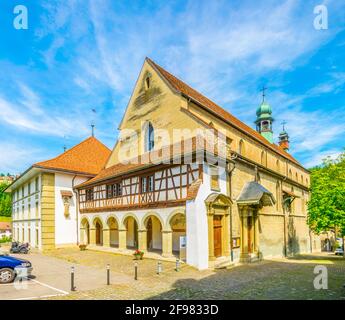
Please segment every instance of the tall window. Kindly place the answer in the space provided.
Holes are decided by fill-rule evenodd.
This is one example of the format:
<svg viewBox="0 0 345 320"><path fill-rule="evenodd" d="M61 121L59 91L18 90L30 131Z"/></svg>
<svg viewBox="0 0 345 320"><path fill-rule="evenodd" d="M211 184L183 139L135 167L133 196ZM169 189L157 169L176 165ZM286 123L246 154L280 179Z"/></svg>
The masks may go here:
<svg viewBox="0 0 345 320"><path fill-rule="evenodd" d="M264 166L266 162L265 159L266 161L265 153L263 150L261 153L261 164Z"/></svg>
<svg viewBox="0 0 345 320"><path fill-rule="evenodd" d="M39 190L39 179L40 178L36 177L35 182L35 192L38 192Z"/></svg>
<svg viewBox="0 0 345 320"><path fill-rule="evenodd" d="M276 168L277 172L280 172L280 163L278 159L276 162Z"/></svg>
<svg viewBox="0 0 345 320"><path fill-rule="evenodd" d="M32 194L31 193L31 182L29 182L28 185L28 195Z"/></svg>
<svg viewBox="0 0 345 320"><path fill-rule="evenodd" d="M145 132L145 152L147 152L153 150L154 146L154 129L151 123L152 122L149 122L146 127Z"/></svg>
<svg viewBox="0 0 345 320"><path fill-rule="evenodd" d="M277 181L276 186L276 208L279 212L280 206L280 202L281 200L280 195L281 197L280 192L280 186L279 181Z"/></svg>

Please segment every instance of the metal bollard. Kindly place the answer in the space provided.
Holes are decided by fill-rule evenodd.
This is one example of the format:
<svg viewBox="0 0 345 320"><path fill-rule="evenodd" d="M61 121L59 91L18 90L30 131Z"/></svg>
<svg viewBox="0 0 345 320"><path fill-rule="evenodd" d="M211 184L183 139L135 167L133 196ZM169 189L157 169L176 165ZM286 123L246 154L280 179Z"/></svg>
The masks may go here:
<svg viewBox="0 0 345 320"><path fill-rule="evenodd" d="M158 262L157 267L157 274L159 275L162 271L162 263L160 262Z"/></svg>
<svg viewBox="0 0 345 320"><path fill-rule="evenodd" d="M76 288L74 284L74 279L75 269L72 265L71 270L71 291L75 291L76 289Z"/></svg>
<svg viewBox="0 0 345 320"><path fill-rule="evenodd" d="M135 262L134 267L135 271L134 280L137 280L138 272L138 264L139 263Z"/></svg>
<svg viewBox="0 0 345 320"><path fill-rule="evenodd" d="M110 266L108 263L106 268L107 270L107 285L110 285Z"/></svg>
<svg viewBox="0 0 345 320"><path fill-rule="evenodd" d="M176 269L175 267L176 272L177 272L181 271L179 270L180 268L180 263L179 259L176 259Z"/></svg>

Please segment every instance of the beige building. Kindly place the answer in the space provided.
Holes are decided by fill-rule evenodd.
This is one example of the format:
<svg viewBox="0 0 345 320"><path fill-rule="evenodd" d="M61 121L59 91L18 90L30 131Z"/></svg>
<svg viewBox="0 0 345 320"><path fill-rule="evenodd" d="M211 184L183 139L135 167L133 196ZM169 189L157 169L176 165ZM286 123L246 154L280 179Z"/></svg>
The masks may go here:
<svg viewBox="0 0 345 320"><path fill-rule="evenodd" d="M187 263L202 269L214 264L242 261L251 261L267 257L277 257L320 249L316 237L310 231L307 224L307 206L310 177L309 172L288 152L289 137L285 130L280 133L278 145L273 143L272 109L264 98L256 112L256 131L149 59L146 58L119 128L120 136L103 170L94 178L76 187L79 193L80 222L79 229L81 241L92 246L103 246L119 253L138 248L144 251L151 251L166 257L185 253ZM217 137L210 137L204 132L211 132Z"/></svg>
<svg viewBox="0 0 345 320"><path fill-rule="evenodd" d="M7 188L7 192L11 192L13 201L12 212L12 232L13 240L28 243L33 247L44 250L60 246L78 243L78 213L75 193L73 191L74 186L94 177L103 167L110 154L110 150L94 137L90 137L79 144L61 154L55 158L46 161L35 163L20 176Z"/></svg>

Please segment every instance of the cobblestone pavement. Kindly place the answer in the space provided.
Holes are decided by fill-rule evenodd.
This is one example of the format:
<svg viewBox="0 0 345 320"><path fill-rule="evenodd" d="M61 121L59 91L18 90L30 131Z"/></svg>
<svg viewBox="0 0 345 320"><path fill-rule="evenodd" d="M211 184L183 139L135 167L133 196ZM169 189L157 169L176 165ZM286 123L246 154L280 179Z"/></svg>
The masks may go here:
<svg viewBox="0 0 345 320"><path fill-rule="evenodd" d="M243 265L215 271L211 270L198 271L186 265L182 265L180 273L174 270L176 264L169 262L162 262L163 271L160 275L156 274L157 261L149 259L138 261L138 280L116 285L104 286L99 289L87 291L80 291L57 299L166 299L170 300L177 299L338 299L345 300L345 259L332 255L320 254L318 255L305 255L287 259L274 259L248 265ZM76 263L104 269L107 263L110 263L111 272L134 278L134 261L131 257L101 252L87 251L81 251L73 248L53 250L47 254ZM316 276L313 272L316 265L325 265L328 270L328 290L315 290L312 282Z"/></svg>

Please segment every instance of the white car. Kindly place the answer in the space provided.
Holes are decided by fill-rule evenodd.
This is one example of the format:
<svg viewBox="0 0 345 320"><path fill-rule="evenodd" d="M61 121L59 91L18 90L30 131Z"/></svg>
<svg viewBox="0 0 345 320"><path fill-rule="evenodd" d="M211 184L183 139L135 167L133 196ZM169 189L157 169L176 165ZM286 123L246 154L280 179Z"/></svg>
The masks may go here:
<svg viewBox="0 0 345 320"><path fill-rule="evenodd" d="M342 248L340 247L335 250L335 255L344 255L344 252Z"/></svg>

